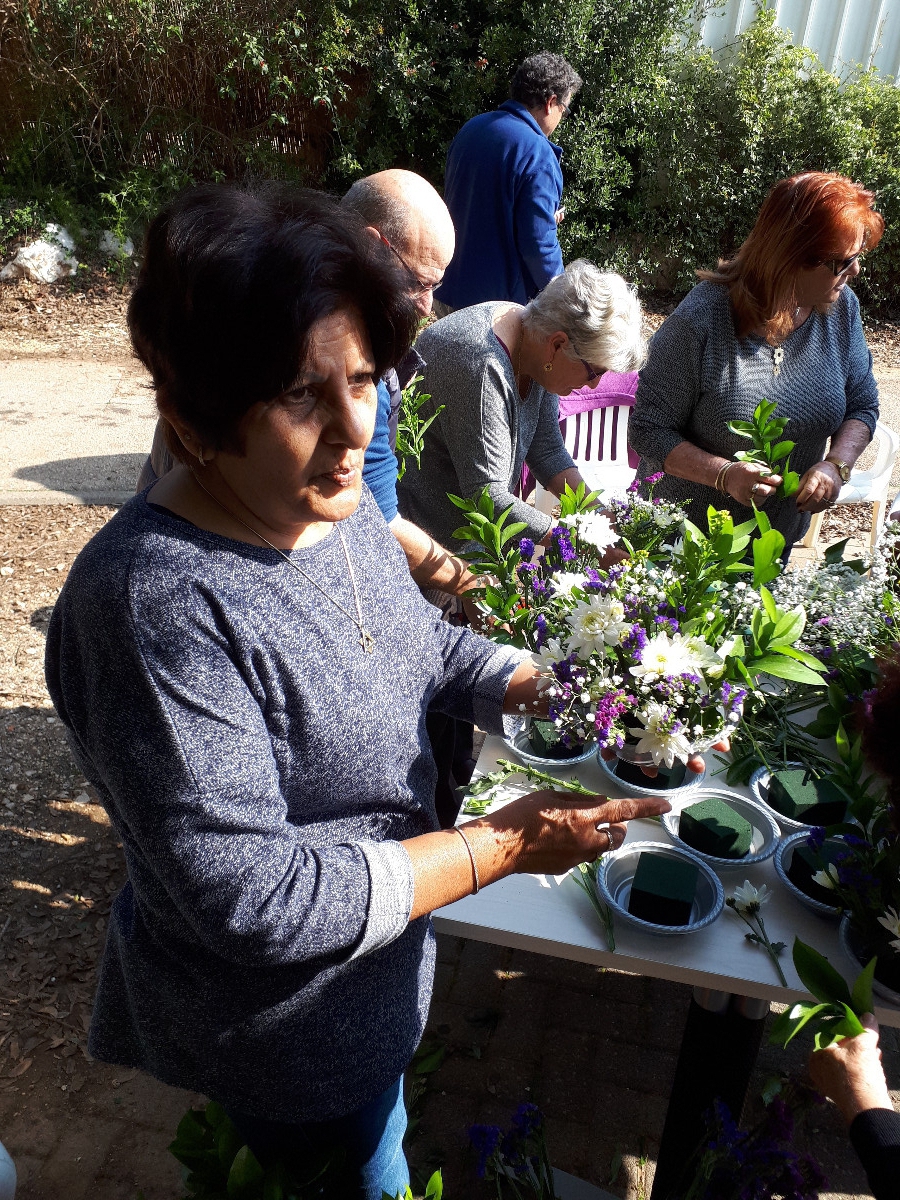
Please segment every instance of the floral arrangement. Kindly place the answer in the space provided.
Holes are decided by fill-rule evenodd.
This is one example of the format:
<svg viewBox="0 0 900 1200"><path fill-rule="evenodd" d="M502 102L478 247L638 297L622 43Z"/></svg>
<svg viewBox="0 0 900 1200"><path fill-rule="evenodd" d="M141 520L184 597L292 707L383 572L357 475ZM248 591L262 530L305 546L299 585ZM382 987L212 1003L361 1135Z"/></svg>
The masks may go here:
<svg viewBox="0 0 900 1200"><path fill-rule="evenodd" d="M738 723L746 691L762 673L816 685L824 667L811 655L794 647L805 627L804 609L783 610L763 584L778 575L783 539L759 512L753 520L736 527L729 513L709 509L707 535L670 505L658 505L633 491L618 500L607 514L589 510L595 497L580 490L562 496L560 523L552 530L545 553L535 562L531 539L514 540L523 526L505 524L508 512L494 522L492 503L486 493L476 502L451 497L470 519L454 536L478 543L473 569L493 578L481 592L482 607L497 622L490 636L529 648L546 679L544 690L550 704L550 718L566 746L596 740L603 747L620 751L628 744L640 760L670 766L714 745ZM607 553L618 543L620 529L626 529L629 557L605 568ZM760 534L752 544L753 566L745 561L754 531Z"/></svg>
<svg viewBox="0 0 900 1200"><path fill-rule="evenodd" d="M545 1141L543 1113L532 1103L524 1103L519 1105L512 1118L510 1129L505 1132L498 1126L474 1125L469 1128L469 1139L478 1156L477 1175L494 1184L497 1200L512 1196L519 1200L556 1200L553 1174Z"/></svg>

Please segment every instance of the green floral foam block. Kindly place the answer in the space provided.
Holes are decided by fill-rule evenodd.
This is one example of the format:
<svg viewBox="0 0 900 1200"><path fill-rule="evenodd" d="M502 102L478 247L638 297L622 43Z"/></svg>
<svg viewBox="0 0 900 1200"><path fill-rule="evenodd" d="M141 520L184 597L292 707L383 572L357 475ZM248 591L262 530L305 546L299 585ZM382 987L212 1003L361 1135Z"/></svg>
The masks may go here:
<svg viewBox="0 0 900 1200"><path fill-rule="evenodd" d="M689 924L699 875L699 869L690 863L677 860L658 854L644 852L640 854L628 901L628 911L639 918L657 924L673 926Z"/></svg>
<svg viewBox="0 0 900 1200"><path fill-rule="evenodd" d="M791 819L812 825L829 825L839 823L844 819L848 803L848 797L839 787L827 779L814 779L803 767L779 770L771 776L768 786L768 803L778 812Z"/></svg>
<svg viewBox="0 0 900 1200"><path fill-rule="evenodd" d="M720 858L740 859L746 856L751 846L753 830L751 824L722 799L713 797L684 808L679 821L679 835L684 842L703 853Z"/></svg>

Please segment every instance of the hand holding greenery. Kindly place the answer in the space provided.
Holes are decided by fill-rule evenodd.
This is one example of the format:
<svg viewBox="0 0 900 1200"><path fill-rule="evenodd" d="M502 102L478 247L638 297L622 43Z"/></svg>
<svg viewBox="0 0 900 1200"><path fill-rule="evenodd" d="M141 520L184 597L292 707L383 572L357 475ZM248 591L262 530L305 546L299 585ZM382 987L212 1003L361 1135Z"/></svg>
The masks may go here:
<svg viewBox="0 0 900 1200"><path fill-rule="evenodd" d="M777 403L763 399L757 406L750 421L737 420L728 422L728 427L731 432L752 441L751 450L737 452L734 457L738 460L765 468L768 473L782 476L782 482L775 491L776 499L785 499L795 494L799 487L800 475L789 469L790 455L796 444L792 441L781 439L788 422L786 418L774 417Z"/></svg>
<svg viewBox="0 0 900 1200"><path fill-rule="evenodd" d="M793 962L799 978L819 1003L802 1002L792 1005L773 1022L770 1039L773 1043L785 1046L802 1031L814 1034L815 1049L821 1049L842 1038L856 1036L865 1030L858 1018L873 1009L872 984L876 961L872 958L855 981L851 992L843 978L819 952L795 937L793 952Z"/></svg>

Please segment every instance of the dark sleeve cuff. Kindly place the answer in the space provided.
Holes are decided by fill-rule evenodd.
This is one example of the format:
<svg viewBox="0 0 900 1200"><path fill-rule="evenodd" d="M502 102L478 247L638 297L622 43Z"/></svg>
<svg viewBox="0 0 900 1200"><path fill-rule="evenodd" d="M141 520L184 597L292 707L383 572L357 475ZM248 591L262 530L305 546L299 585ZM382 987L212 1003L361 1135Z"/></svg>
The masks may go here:
<svg viewBox="0 0 900 1200"><path fill-rule="evenodd" d="M866 1172L875 1200L896 1200L900 1175L900 1114L888 1109L872 1109L858 1115L850 1125L849 1134L851 1142Z"/></svg>

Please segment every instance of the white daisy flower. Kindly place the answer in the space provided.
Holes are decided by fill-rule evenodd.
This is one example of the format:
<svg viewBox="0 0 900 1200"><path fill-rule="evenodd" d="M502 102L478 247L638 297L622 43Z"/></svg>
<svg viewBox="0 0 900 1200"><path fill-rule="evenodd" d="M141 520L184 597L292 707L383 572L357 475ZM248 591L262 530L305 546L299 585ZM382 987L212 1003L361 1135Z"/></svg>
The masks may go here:
<svg viewBox="0 0 900 1200"><path fill-rule="evenodd" d="M592 596L588 602L579 601L567 619L572 633L568 643L568 652L577 651L583 658L593 653L605 654L605 647L617 645L622 635L631 627L625 619L624 606L620 600L610 597Z"/></svg>
<svg viewBox="0 0 900 1200"><path fill-rule="evenodd" d="M554 589L557 596L565 597L571 595L573 588L578 587L584 588L586 581L586 576L582 573L560 571L553 574L551 581Z"/></svg>
<svg viewBox="0 0 900 1200"><path fill-rule="evenodd" d="M558 639L551 637L540 650L532 653L532 661L535 667L544 675L552 675L552 669L553 665L565 659L567 655L565 650Z"/></svg>
<svg viewBox="0 0 900 1200"><path fill-rule="evenodd" d="M693 673L695 669L696 656L682 639L680 634L670 636L662 631L650 638L641 653L640 664L629 669L636 678L663 676L675 676L687 673Z"/></svg>
<svg viewBox="0 0 900 1200"><path fill-rule="evenodd" d="M751 915L757 912L770 899L771 894L765 883L758 889L745 879L744 885L736 887L734 893L735 909L740 913Z"/></svg>
<svg viewBox="0 0 900 1200"><path fill-rule="evenodd" d="M837 869L834 864L828 863L825 868L814 873L812 877L813 882L826 889L834 889L839 881ZM883 917L878 919L883 921Z"/></svg>
<svg viewBox="0 0 900 1200"><path fill-rule="evenodd" d="M650 754L657 766L664 764L667 768L673 765L675 758L686 761L690 753L690 744L683 731L673 732L667 728L659 728L669 724L671 720L671 710L658 702L650 702L646 708L636 714L645 727L632 727L627 732L632 736L638 738L637 752Z"/></svg>

